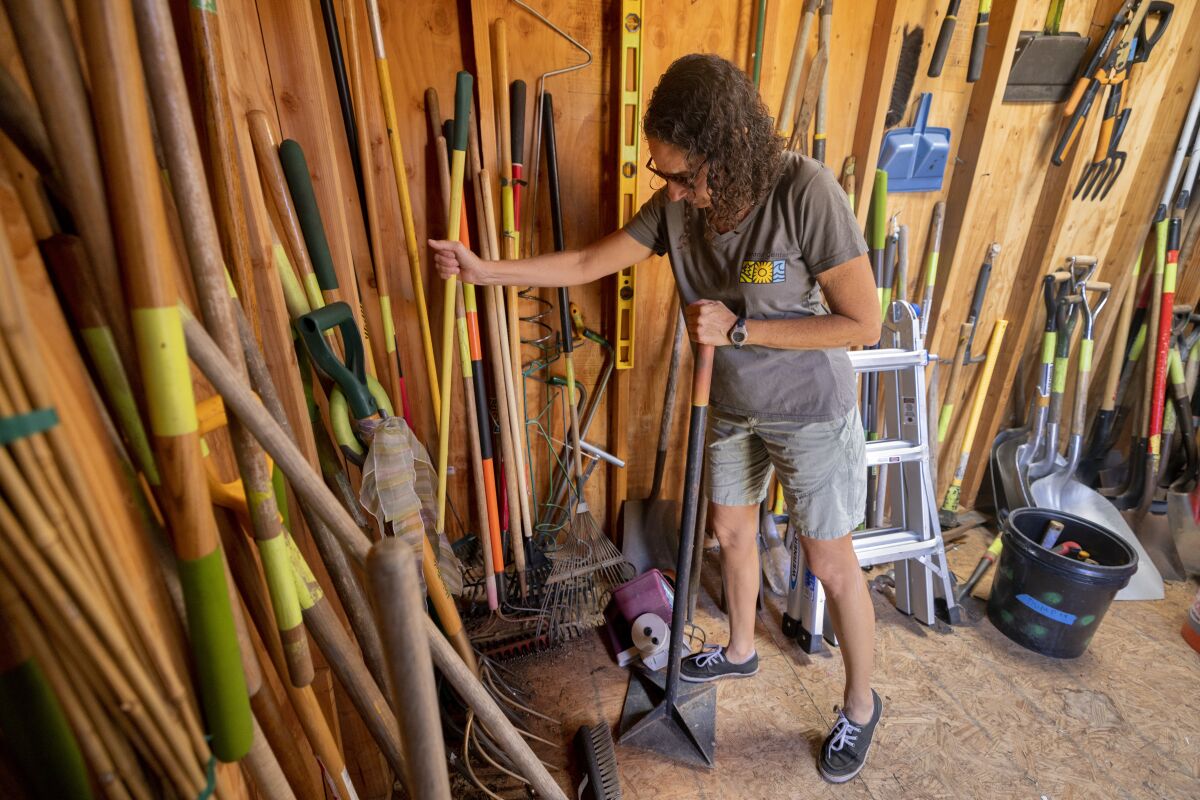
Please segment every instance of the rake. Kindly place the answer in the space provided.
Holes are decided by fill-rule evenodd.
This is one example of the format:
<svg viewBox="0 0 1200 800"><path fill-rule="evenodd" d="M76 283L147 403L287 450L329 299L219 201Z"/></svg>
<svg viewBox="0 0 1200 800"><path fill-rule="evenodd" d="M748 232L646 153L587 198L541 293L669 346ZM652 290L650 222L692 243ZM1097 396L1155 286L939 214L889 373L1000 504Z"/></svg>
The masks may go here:
<svg viewBox="0 0 1200 800"><path fill-rule="evenodd" d="M634 577L634 568L605 534L591 514L583 493L583 474L578 407L574 402L568 402L572 443L572 462L576 479L575 504L570 516L563 548L551 557L554 562L543 604L543 609L552 639L561 639L563 633L573 633L582 626L593 626L601 621L604 606L612 590ZM565 249L552 100L550 93L544 93L542 122L554 242L556 252ZM569 292L565 286L558 289L562 354L566 370L567 391L573 392L575 384L572 326Z"/></svg>

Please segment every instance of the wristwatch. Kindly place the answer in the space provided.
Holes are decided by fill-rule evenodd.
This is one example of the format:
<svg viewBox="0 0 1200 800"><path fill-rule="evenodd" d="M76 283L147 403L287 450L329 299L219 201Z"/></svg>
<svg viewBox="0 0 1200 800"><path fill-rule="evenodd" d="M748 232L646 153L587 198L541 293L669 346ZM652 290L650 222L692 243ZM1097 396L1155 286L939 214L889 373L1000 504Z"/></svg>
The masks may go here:
<svg viewBox="0 0 1200 800"><path fill-rule="evenodd" d="M746 317L739 316L735 324L729 331L728 336L735 349L741 349L747 339Z"/></svg>

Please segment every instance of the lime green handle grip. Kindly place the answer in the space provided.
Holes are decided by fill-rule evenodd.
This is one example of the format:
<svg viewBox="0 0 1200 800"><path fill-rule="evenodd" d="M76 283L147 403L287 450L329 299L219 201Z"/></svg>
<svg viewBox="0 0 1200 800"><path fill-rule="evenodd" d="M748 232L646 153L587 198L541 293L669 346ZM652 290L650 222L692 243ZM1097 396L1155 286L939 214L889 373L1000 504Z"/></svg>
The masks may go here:
<svg viewBox="0 0 1200 800"><path fill-rule="evenodd" d="M338 290L338 283L327 238L314 191L305 155L299 143L291 139L285 139L279 147L279 156L311 262L320 288L324 291Z"/></svg>
<svg viewBox="0 0 1200 800"><path fill-rule="evenodd" d="M188 631L206 724L211 735L213 754L223 762L238 761L249 751L253 733L251 713L220 548L195 560L178 560L178 570L186 604Z"/></svg>
<svg viewBox="0 0 1200 800"><path fill-rule="evenodd" d="M93 797L86 767L78 743L58 700L37 662L31 658L0 674L0 730L23 775L30 781L34 796L89 799Z"/></svg>
<svg viewBox="0 0 1200 800"><path fill-rule="evenodd" d="M884 170L877 169L875 175L874 189L871 199L868 224L870 236L870 247L875 250L881 250L886 246L887 232L888 173Z"/></svg>
<svg viewBox="0 0 1200 800"><path fill-rule="evenodd" d="M473 79L471 74L465 71L459 71L457 75L455 97L455 118L453 144L453 149L463 152L467 150L469 120L473 89Z"/></svg>

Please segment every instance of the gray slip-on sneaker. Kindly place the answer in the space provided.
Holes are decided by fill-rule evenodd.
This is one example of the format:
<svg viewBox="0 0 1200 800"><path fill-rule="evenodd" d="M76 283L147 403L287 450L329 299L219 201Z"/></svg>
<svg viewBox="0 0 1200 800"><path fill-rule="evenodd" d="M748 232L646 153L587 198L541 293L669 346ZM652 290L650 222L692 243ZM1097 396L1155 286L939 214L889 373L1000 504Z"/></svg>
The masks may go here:
<svg viewBox="0 0 1200 800"><path fill-rule="evenodd" d="M750 677L758 672L759 660L756 653L742 663L733 663L728 660L723 645L706 645L701 652L685 657L681 663L680 677L687 682L707 682L732 677Z"/></svg>
<svg viewBox="0 0 1200 800"><path fill-rule="evenodd" d="M831 732L824 741L818 761L819 771L823 778L832 783L845 783L859 774L865 765L867 756L873 739L873 734L882 712L882 700L876 692L872 690L874 704L872 717L869 722L860 726L848 719L843 712L839 710L837 720Z"/></svg>

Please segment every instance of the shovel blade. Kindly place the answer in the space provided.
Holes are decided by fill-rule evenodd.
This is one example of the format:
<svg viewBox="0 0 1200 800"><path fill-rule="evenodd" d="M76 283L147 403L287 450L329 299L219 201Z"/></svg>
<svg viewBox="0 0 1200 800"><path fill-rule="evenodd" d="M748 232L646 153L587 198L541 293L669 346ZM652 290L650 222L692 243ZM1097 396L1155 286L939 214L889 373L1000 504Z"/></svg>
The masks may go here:
<svg viewBox="0 0 1200 800"><path fill-rule="evenodd" d="M642 500L626 501L623 511L624 522L623 527L622 553L633 566L639 575L652 568L662 571L672 571L676 568L679 540L678 504L675 500L659 500L650 501Z"/></svg>

